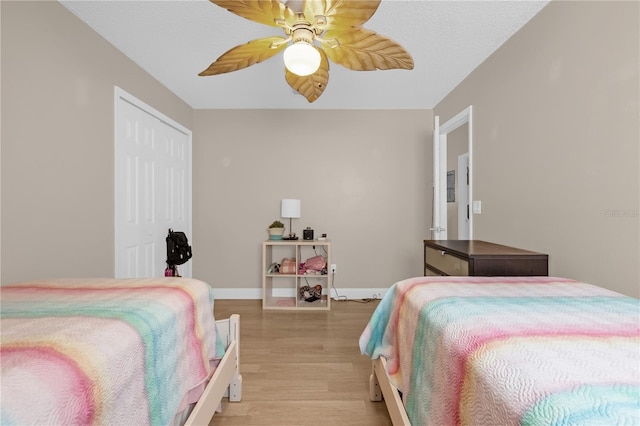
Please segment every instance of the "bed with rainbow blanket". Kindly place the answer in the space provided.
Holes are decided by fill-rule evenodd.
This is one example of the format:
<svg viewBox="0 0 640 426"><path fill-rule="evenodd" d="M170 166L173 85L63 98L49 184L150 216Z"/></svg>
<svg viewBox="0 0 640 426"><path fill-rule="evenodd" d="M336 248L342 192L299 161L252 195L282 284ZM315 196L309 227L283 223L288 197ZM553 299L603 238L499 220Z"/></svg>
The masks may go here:
<svg viewBox="0 0 640 426"><path fill-rule="evenodd" d="M640 301L593 285L555 277L417 277L394 284L377 307L360 338L360 350L374 360L371 381L371 399L385 399L394 424L429 425L640 425Z"/></svg>
<svg viewBox="0 0 640 426"><path fill-rule="evenodd" d="M239 400L241 380L238 367L238 316L216 322L213 313L213 292L209 285L201 281L184 278L150 278L146 279L65 279L43 280L0 286L0 425L46 424L51 425L167 425L174 423L208 423L225 393L232 400Z"/></svg>

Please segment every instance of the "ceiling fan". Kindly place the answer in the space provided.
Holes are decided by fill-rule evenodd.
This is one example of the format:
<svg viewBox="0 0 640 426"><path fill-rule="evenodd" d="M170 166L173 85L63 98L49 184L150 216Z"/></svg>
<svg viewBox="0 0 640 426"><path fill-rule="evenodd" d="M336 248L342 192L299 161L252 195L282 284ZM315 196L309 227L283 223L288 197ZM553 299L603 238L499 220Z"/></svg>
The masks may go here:
<svg viewBox="0 0 640 426"><path fill-rule="evenodd" d="M362 27L375 13L382 0L303 0L283 2L279 0L209 0L215 4L244 18L266 25L283 28L286 37L274 36L257 39L235 47L223 54L199 75L208 76L237 71L268 59L284 50L285 78L289 85L311 103L318 99L325 90L329 77L329 60L354 71L366 71L394 69L414 69L413 58L402 46L390 39Z"/></svg>

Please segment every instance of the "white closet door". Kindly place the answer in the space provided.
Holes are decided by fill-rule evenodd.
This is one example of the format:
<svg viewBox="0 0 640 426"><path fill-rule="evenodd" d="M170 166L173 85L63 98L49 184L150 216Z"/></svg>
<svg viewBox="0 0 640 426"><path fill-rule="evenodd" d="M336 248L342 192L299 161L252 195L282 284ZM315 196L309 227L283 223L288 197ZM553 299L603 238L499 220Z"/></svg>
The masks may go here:
<svg viewBox="0 0 640 426"><path fill-rule="evenodd" d="M191 132L120 89L116 88L115 123L115 276L123 278L130 277L162 277L166 264L166 237L168 228L185 232L191 241ZM182 276L191 276L191 261L178 267Z"/></svg>

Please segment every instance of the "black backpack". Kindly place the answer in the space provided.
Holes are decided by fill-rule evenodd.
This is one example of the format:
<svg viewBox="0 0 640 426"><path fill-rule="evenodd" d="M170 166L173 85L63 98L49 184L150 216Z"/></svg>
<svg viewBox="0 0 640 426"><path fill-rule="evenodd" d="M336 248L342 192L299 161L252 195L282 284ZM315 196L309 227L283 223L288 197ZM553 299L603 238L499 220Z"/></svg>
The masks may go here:
<svg viewBox="0 0 640 426"><path fill-rule="evenodd" d="M167 249L167 259L166 263L170 266L181 265L187 262L192 256L192 249L184 232L175 232L171 229L169 229L166 239Z"/></svg>

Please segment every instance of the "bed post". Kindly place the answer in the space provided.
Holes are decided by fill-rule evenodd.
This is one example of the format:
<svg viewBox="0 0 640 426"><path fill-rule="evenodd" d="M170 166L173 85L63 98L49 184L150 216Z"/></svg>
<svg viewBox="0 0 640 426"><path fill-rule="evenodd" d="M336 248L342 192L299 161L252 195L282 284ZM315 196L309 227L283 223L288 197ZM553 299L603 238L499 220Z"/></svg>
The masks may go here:
<svg viewBox="0 0 640 426"><path fill-rule="evenodd" d="M375 360L372 364L372 370L369 381L369 385L370 399L372 401L382 401L382 394L378 380L376 376L375 365Z"/></svg>
<svg viewBox="0 0 640 426"><path fill-rule="evenodd" d="M210 422L216 411L221 412L221 401L224 396L228 397L230 401L237 402L241 400L242 392L242 378L239 371L239 339L240 315L232 314L228 319L215 321L226 348L225 353L212 375L201 396L183 426L205 425Z"/></svg>
<svg viewBox="0 0 640 426"><path fill-rule="evenodd" d="M397 389L391 382L387 373L386 359L381 356L373 361L373 372L370 381L370 385L375 384L377 388L370 388L371 401L380 401L380 399L372 399L381 393L387 407L393 426L411 426L399 393Z"/></svg>
<svg viewBox="0 0 640 426"><path fill-rule="evenodd" d="M240 358L240 350L239 346L240 332L240 323L238 314L232 314L230 317L230 340L236 342L235 349L235 361L236 367L229 384L229 402L239 402L242 398L242 377L239 372Z"/></svg>

